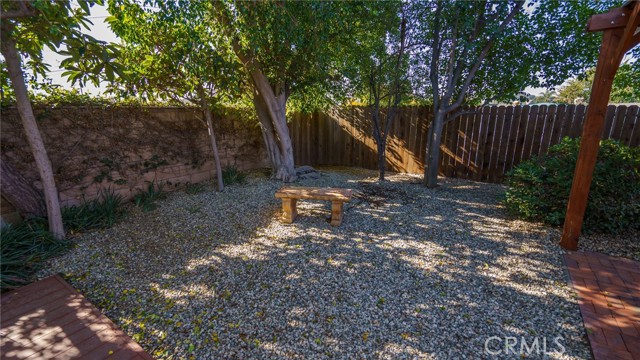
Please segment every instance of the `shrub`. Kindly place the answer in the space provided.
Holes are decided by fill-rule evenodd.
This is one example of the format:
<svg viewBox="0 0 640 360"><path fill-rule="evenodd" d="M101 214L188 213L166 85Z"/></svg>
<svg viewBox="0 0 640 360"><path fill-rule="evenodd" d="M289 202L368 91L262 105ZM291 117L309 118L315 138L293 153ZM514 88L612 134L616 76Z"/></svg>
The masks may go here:
<svg viewBox="0 0 640 360"><path fill-rule="evenodd" d="M201 193L205 191L207 187L203 184L199 183L190 183L186 185L185 192L190 195L193 195Z"/></svg>
<svg viewBox="0 0 640 360"><path fill-rule="evenodd" d="M161 184L155 185L155 182L150 182L146 191L140 191L134 198L134 202L137 206L142 208L142 210L146 212L154 210L157 208L156 201L166 198L166 194L163 192L163 188Z"/></svg>
<svg viewBox="0 0 640 360"><path fill-rule="evenodd" d="M508 189L506 193L505 205L509 211L523 219L538 221L557 226L563 224L581 140L565 138L559 144L552 146L546 156L531 159L522 163L510 172L507 177ZM616 233L626 229L640 229L640 148L631 148L612 140L602 140L590 190L583 226L584 232L595 232Z"/></svg>
<svg viewBox="0 0 640 360"><path fill-rule="evenodd" d="M246 174L240 171L234 166L226 166L222 171L222 175L223 181L225 185L242 184L246 183Z"/></svg>
<svg viewBox="0 0 640 360"><path fill-rule="evenodd" d="M110 189L101 191L98 198L90 201L85 201L81 204L77 206L66 207L62 209L63 222L67 231L84 231L92 229L102 229L111 227L124 213L123 206L123 200L121 196L115 194L113 190Z"/></svg>
<svg viewBox="0 0 640 360"><path fill-rule="evenodd" d="M31 219L33 220L23 221L19 226L5 226L0 231L0 237L2 240L0 243L0 286L2 291L7 290L24 285L30 282L34 273L38 270L42 262L64 251L71 244L67 241L55 239L47 230L46 225L46 220L40 219Z"/></svg>

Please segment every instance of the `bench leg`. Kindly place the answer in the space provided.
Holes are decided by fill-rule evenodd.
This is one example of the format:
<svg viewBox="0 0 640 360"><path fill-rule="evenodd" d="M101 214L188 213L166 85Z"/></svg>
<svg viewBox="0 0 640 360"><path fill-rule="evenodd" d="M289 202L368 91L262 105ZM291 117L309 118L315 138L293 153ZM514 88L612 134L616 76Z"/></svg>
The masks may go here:
<svg viewBox="0 0 640 360"><path fill-rule="evenodd" d="M332 205L331 224L333 226L340 226L342 221L343 213L343 202L337 201L332 201Z"/></svg>
<svg viewBox="0 0 640 360"><path fill-rule="evenodd" d="M294 222L294 221L297 216L297 211L296 207L297 203L297 199L291 199L283 198L282 201L282 208L283 212L282 221L289 224Z"/></svg>

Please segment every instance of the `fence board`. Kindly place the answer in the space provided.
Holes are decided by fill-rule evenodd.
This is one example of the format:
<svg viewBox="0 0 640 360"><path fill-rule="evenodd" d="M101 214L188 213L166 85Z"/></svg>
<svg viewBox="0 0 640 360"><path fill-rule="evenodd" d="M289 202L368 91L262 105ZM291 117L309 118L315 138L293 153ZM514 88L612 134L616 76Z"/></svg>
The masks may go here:
<svg viewBox="0 0 640 360"><path fill-rule="evenodd" d="M500 156L500 150L502 138L503 129L504 125L504 116L507 109L503 106L499 106L497 110L494 130L494 134L492 144L492 148L490 160L487 177L486 179L490 182L495 181L495 174L498 168L498 163Z"/></svg>
<svg viewBox="0 0 640 360"><path fill-rule="evenodd" d="M545 119L543 133L540 146L539 155L546 154L549 147L550 147L553 128L554 128L556 106L548 106L546 116L545 114Z"/></svg>
<svg viewBox="0 0 640 360"><path fill-rule="evenodd" d="M512 127L512 122L514 106L505 106L505 114L503 120L502 136L500 145L497 168L496 169L496 173L494 176L496 182L500 180L504 171L505 165L507 161L509 145L509 140L511 135Z"/></svg>
<svg viewBox="0 0 640 360"><path fill-rule="evenodd" d="M577 105L576 107L568 136L575 138L581 136L582 132L582 127L586 113L586 106L582 105Z"/></svg>
<svg viewBox="0 0 640 360"><path fill-rule="evenodd" d="M503 174L511 170L513 164L517 142L518 137L519 119L522 110L522 106L516 106L511 109L511 113L509 116L510 127L510 131L507 149L505 152L505 162L503 170Z"/></svg>
<svg viewBox="0 0 640 360"><path fill-rule="evenodd" d="M468 152L467 149L467 144L469 140L468 134L469 118L469 114L462 114L460 120L459 135L460 139L458 145L456 149L456 153L457 161L455 169L455 177L466 177L466 168Z"/></svg>
<svg viewBox="0 0 640 360"><path fill-rule="evenodd" d="M531 157L531 150L533 146L533 142L537 117L539 106L531 106L529 109L528 117L526 120L525 139L522 151L522 156L525 160Z"/></svg>
<svg viewBox="0 0 640 360"><path fill-rule="evenodd" d="M542 135L545 124L545 120L547 111L547 105L538 106L538 112L536 116L536 121L533 134L533 139L531 151L531 156L537 156L540 154L540 150L542 139Z"/></svg>
<svg viewBox="0 0 640 360"><path fill-rule="evenodd" d="M603 133L601 138L604 139L608 139L611 137L611 133L615 119L615 115L616 107L612 105L609 105L605 114Z"/></svg>
<svg viewBox="0 0 640 360"><path fill-rule="evenodd" d="M483 127L481 139L481 148L482 150L480 154L479 159L481 159L481 166L480 177L477 179L480 181L484 181L487 177L489 169L492 147L494 131L495 131L495 117L497 110L495 107L491 107L487 111L483 111Z"/></svg>
<svg viewBox="0 0 640 360"><path fill-rule="evenodd" d="M459 117L445 124L441 141L441 153L439 173L443 175L492 182L500 182L505 174L520 162L534 155L545 154L549 147L560 142L563 136L580 136L587 108L582 105L560 105L556 106L486 106ZM371 132L371 110L367 107L352 107L333 110L329 113L317 112L313 114L294 114L289 125L296 164L356 166L373 169L377 168L376 145ZM433 118L433 110L429 107L407 107L399 109L387 145L387 169L391 171L423 173L429 127ZM638 105L627 106L610 106L607 110L603 137L609 136L631 146L640 146L640 117Z"/></svg>
<svg viewBox="0 0 640 360"><path fill-rule="evenodd" d="M610 137L616 139L620 139L622 135L623 126L624 126L627 109L623 104L615 109L615 121L611 133ZM616 106L611 105L612 108Z"/></svg>
<svg viewBox="0 0 640 360"><path fill-rule="evenodd" d="M576 107L574 106L567 106L564 120L560 135L560 141L565 137L569 136L570 131L572 126L573 119L575 114Z"/></svg>
<svg viewBox="0 0 640 360"><path fill-rule="evenodd" d="M458 140L458 135L459 119L455 119L457 120L449 122L448 133L449 143L446 150L449 155L447 164L446 169L445 176L449 177L453 177L454 175L455 162L456 162L455 154Z"/></svg>
<svg viewBox="0 0 640 360"><path fill-rule="evenodd" d="M640 126L638 123L637 118L639 109L638 106L633 105L628 107L625 120L625 124L621 135L620 140L623 144L630 145L631 143L632 136L634 129Z"/></svg>
<svg viewBox="0 0 640 360"><path fill-rule="evenodd" d="M635 123L633 131L631 136L630 137L629 146L635 147L636 146L640 146L640 110L637 106L636 108L635 115L633 118Z"/></svg>
<svg viewBox="0 0 640 360"><path fill-rule="evenodd" d="M550 140L550 146L554 145L560 142L562 130L567 116L566 111L567 105L558 105L556 108L554 123L552 132Z"/></svg>
<svg viewBox="0 0 640 360"><path fill-rule="evenodd" d="M460 148L464 142L463 129L464 129L463 125L462 117L458 117L454 122L453 132L453 138L455 143L451 149L452 153L451 174L452 177L457 177L458 164L461 163L461 150Z"/></svg>

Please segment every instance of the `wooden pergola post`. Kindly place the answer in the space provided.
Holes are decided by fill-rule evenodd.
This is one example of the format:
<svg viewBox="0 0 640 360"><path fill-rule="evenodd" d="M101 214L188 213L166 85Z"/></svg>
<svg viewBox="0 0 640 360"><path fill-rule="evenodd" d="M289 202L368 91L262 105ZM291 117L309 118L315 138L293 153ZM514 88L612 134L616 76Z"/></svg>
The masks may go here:
<svg viewBox="0 0 640 360"><path fill-rule="evenodd" d="M604 126L604 119L612 88L613 80L625 53L635 46L640 42L640 1L629 1L619 8L613 9L606 13L592 16L589 21L587 31L592 32L603 31L603 38L582 133L580 148L567 209L560 246L570 250L576 250L586 208L589 191Z"/></svg>

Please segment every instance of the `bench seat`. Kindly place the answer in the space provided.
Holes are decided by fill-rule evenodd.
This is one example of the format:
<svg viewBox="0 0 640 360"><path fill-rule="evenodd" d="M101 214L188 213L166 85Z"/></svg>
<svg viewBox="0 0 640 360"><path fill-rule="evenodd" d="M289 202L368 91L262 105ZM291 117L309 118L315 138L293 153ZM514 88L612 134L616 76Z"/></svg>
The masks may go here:
<svg viewBox="0 0 640 360"><path fill-rule="evenodd" d="M352 193L352 189L332 188L302 187L284 187L276 192L275 197L282 199L283 213L282 221L286 223L292 223L297 216L297 211L296 207L298 199L326 200L332 202L332 209L331 226L338 226L341 224L343 215L343 204L351 199Z"/></svg>

